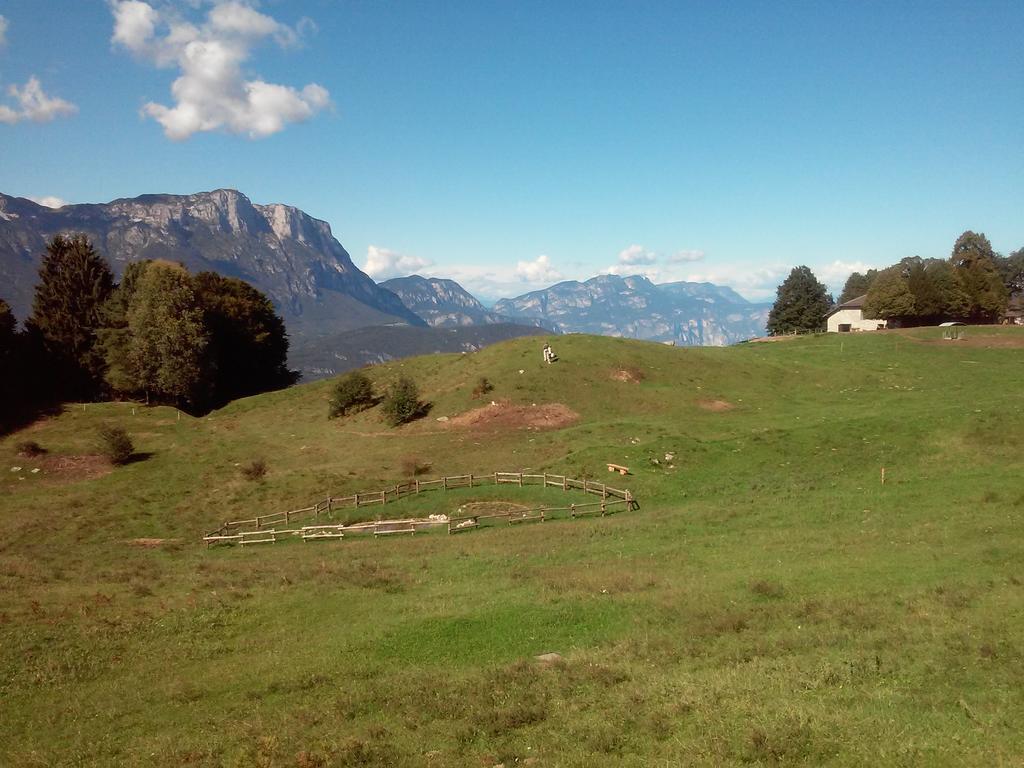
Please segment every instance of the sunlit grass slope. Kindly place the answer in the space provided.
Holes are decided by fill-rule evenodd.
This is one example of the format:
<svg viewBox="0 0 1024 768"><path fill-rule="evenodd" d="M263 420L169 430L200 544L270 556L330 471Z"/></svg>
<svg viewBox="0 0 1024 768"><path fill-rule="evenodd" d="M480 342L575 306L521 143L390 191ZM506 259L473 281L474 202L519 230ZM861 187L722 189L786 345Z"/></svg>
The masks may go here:
<svg viewBox="0 0 1024 768"><path fill-rule="evenodd" d="M239 401L202 419L124 404L76 405L0 444L0 765L296 765L465 766L714 765L1013 765L1024 761L1024 397L1024 336L1019 329L971 329L965 342L944 342L938 330L805 338L722 349L687 349L583 335L554 339L560 363L542 364L539 339L514 340L471 355L424 357L368 369L381 388L403 372L415 378L432 407L425 419L393 431L372 410L345 420L326 420L327 381ZM608 480L606 461L628 465L633 475L613 480L640 498L641 510L602 518L406 538L206 550L199 538L221 522L395 483L415 462L432 464L427 476L528 469ZM562 429L456 428L440 420L485 405L470 394L482 375L496 387L485 399L520 405L564 403L580 418ZM92 455L96 428L105 422L125 426L146 458L97 477L60 470L58 457ZM478 498L561 502L561 490L503 488L430 493L387 507L389 516L445 512ZM246 480L238 467L259 458L270 466L263 482ZM43 460L16 456L16 444L34 439L50 452ZM542 667L532 657L551 650L564 662ZM168 540L148 548L129 543L142 537Z"/></svg>

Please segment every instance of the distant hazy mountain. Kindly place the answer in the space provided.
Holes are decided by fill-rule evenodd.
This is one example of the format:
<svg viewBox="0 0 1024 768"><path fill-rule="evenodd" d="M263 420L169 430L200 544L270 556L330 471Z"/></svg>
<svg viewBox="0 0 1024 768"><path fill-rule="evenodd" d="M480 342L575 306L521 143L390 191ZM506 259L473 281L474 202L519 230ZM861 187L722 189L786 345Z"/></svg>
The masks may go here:
<svg viewBox="0 0 1024 768"><path fill-rule="evenodd" d="M544 321L538 318L512 318L487 310L483 304L456 282L449 279L429 278L413 275L388 280L378 284L398 295L405 306L433 327L445 328L475 325L511 323L544 326Z"/></svg>
<svg viewBox="0 0 1024 768"><path fill-rule="evenodd" d="M497 302L493 311L516 318L536 318L552 323L563 333L578 332L668 342L692 346L720 346L763 335L770 305L752 304L731 289L707 283L680 282L657 285L642 276L625 277L602 275L583 282L567 281L548 288Z"/></svg>
<svg viewBox="0 0 1024 768"><path fill-rule="evenodd" d="M362 328L326 337L301 339L293 345L290 363L299 369L305 379L323 378L367 365L418 355L451 352L472 352L494 343L523 336L544 335L547 331L533 326L504 323L463 326L448 328L429 328L405 326L383 326Z"/></svg>
<svg viewBox="0 0 1024 768"><path fill-rule="evenodd" d="M293 337L334 333L363 326L396 322L424 325L393 293L379 287L353 264L347 251L333 236L329 225L289 205L254 205L246 196L231 189L188 195L149 195L102 204L68 205L54 210L25 199L0 195L0 298L7 300L22 321L29 312L39 262L47 241L56 233L85 233L119 275L129 261L157 257L182 262L192 271L208 270L245 280L269 295L281 312Z"/></svg>

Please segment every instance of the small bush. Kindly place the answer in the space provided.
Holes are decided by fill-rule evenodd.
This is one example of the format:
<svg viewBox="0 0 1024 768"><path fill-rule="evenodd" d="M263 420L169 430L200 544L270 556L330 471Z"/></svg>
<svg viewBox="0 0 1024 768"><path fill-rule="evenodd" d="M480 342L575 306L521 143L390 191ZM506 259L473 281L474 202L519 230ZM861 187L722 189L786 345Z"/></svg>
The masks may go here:
<svg viewBox="0 0 1024 768"><path fill-rule="evenodd" d="M401 376L398 380L389 390L383 401L382 407L385 419L390 426L397 426L412 421L423 413L426 405L420 401L418 389L415 383L409 377Z"/></svg>
<svg viewBox="0 0 1024 768"><path fill-rule="evenodd" d="M47 450L38 443L30 440L16 444L17 455L28 458L34 458L46 454Z"/></svg>
<svg viewBox="0 0 1024 768"><path fill-rule="evenodd" d="M478 398L494 390L494 385L485 377L481 377L472 391L473 398Z"/></svg>
<svg viewBox="0 0 1024 768"><path fill-rule="evenodd" d="M375 401L372 384L366 376L359 371L353 371L337 381L332 390L329 402L329 418L335 418L359 412L373 406Z"/></svg>
<svg viewBox="0 0 1024 768"><path fill-rule="evenodd" d="M124 465L134 453L134 446L126 430L118 426L104 426L99 429L100 451L115 465Z"/></svg>
<svg viewBox="0 0 1024 768"><path fill-rule="evenodd" d="M262 459L256 459L245 465L240 468L242 475L247 479L251 481L258 481L263 479L266 475L268 471L268 464Z"/></svg>

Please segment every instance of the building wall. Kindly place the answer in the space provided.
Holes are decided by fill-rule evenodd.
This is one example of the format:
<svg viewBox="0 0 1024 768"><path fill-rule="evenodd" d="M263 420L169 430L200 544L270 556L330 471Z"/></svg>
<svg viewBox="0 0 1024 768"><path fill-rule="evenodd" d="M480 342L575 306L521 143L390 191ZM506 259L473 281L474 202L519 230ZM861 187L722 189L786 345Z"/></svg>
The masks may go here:
<svg viewBox="0 0 1024 768"><path fill-rule="evenodd" d="M843 309L830 316L827 320L827 330L830 332L839 332L839 325L850 324L850 331L870 331L877 330L879 324L885 326L885 321L874 319L865 319L861 309Z"/></svg>

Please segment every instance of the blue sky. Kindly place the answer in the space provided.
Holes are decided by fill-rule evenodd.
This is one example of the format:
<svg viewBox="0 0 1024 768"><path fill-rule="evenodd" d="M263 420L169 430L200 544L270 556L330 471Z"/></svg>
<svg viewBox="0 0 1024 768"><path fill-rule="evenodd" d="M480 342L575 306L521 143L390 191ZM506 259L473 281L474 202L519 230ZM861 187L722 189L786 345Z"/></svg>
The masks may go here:
<svg viewBox="0 0 1024 768"><path fill-rule="evenodd" d="M585 278L602 271L647 272L657 281L696 279L729 284L751 299L767 299L792 265L808 264L836 290L851 270L887 265L905 256L945 257L963 229L983 230L1002 253L1024 247L1024 2L916 3L397 2L140 0L0 0L0 192L89 203L153 192L185 193L233 186L259 203L286 202L328 221L355 261L379 278L408 271L454 277L484 297L510 296L565 278Z"/></svg>

